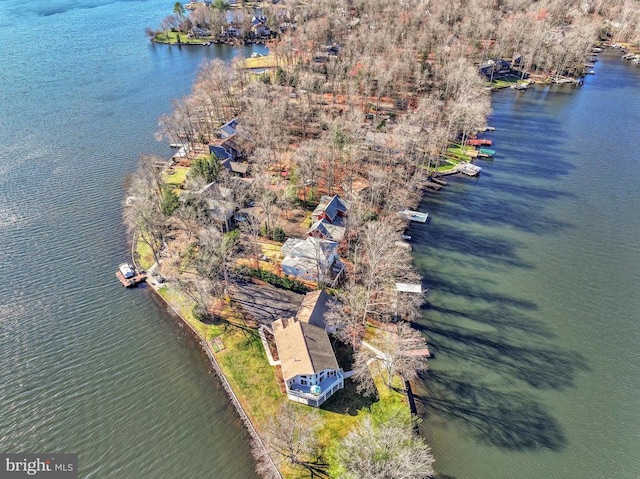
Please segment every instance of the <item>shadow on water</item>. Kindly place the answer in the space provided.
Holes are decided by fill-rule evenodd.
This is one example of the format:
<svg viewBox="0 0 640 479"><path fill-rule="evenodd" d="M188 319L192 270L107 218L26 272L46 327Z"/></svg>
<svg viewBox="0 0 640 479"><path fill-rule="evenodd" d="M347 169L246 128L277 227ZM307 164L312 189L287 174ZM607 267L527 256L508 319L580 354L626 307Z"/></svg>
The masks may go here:
<svg viewBox="0 0 640 479"><path fill-rule="evenodd" d="M433 235L434 239L430 242L426 241L427 232L422 231L410 232L416 239L416 251L427 253L431 250L437 250L438 252L447 251L464 254L471 261L478 259L498 264L523 268L531 267L518 257L513 243L499 238L481 234L449 225L446 229L438 230L437 235Z"/></svg>
<svg viewBox="0 0 640 479"><path fill-rule="evenodd" d="M521 312L516 308L504 304L492 305L482 309L478 309L471 312L458 309L449 308L433 305L427 302L423 307L423 310L431 310L443 316L453 318L458 320L475 321L494 328L504 330L505 333L516 332L521 332L533 335L538 338L550 339L554 336L543 322Z"/></svg>
<svg viewBox="0 0 640 479"><path fill-rule="evenodd" d="M518 451L548 449L555 451L561 451L567 442L561 427L555 418L538 402L527 395L516 392L505 392L478 382L477 378L458 373L429 371L424 376L424 380L429 386L429 392L414 396L425 415L436 414L446 416L449 420L463 421L475 439L482 443L502 449Z"/></svg>
<svg viewBox="0 0 640 479"><path fill-rule="evenodd" d="M535 234L547 234L554 233L571 226L568 222L555 219L544 213L542 206L537 209L531 209L533 186L528 191L529 196L523 195L514 190L513 196L505 196L501 190L498 195L484 195L483 201L466 201L450 196L449 201L421 206L422 210L433 212L435 217L449 217L465 224L474 223L487 227L498 226L508 226L527 232ZM458 231L452 231L449 225L446 230L438 231L437 236L439 242L448 238L461 235L469 235L469 228ZM543 191L539 189L535 201L548 200L554 200L553 195L542 197ZM482 189L483 185L477 184L478 188ZM449 234L443 238L440 237Z"/></svg>
<svg viewBox="0 0 640 479"><path fill-rule="evenodd" d="M438 354L445 354L449 357L471 362L501 376L509 381L516 379L538 389L554 389L561 390L573 386L578 371L587 369L586 362L579 353L554 350L533 341L529 335L519 335L515 333L505 334L505 331L485 332L454 325L448 322L431 320L422 329L429 339L432 349Z"/></svg>

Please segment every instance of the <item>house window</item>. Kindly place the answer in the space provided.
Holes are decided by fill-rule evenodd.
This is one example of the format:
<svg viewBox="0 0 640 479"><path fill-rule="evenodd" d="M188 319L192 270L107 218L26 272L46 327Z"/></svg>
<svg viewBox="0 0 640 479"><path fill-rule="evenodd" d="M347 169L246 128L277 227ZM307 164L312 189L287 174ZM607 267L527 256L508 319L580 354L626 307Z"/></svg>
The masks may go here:
<svg viewBox="0 0 640 479"><path fill-rule="evenodd" d="M306 385L307 383L306 379L301 379L301 383L302 385Z"/></svg>

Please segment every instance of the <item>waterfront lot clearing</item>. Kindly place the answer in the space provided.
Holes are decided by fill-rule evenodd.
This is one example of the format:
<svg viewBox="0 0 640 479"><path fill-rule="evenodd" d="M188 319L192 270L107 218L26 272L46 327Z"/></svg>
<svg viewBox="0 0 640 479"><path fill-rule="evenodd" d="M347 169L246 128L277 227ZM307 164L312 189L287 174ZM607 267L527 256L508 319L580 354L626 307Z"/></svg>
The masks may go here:
<svg viewBox="0 0 640 479"><path fill-rule="evenodd" d="M230 287L230 293L234 305L240 307L246 315L263 324L269 325L274 321L280 318L289 318L296 315L304 296L304 295L281 289L265 283L258 284L251 282L237 282Z"/></svg>

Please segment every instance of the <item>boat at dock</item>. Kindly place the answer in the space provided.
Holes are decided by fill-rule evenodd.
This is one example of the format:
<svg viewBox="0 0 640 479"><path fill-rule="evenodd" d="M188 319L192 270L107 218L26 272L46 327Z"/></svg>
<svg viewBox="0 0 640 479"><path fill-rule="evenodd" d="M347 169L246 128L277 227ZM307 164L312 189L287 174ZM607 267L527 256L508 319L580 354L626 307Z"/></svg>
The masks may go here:
<svg viewBox="0 0 640 479"><path fill-rule="evenodd" d="M492 141L491 139L479 138L471 138L466 141L466 144L472 146L490 146L492 145Z"/></svg>
<svg viewBox="0 0 640 479"><path fill-rule="evenodd" d="M116 273L118 279L126 288L130 288L138 285L146 280L147 276L145 272L137 272L134 266L127 263L121 263Z"/></svg>
<svg viewBox="0 0 640 479"><path fill-rule="evenodd" d="M419 212L406 209L399 212L399 215L410 221L422 223L426 223L428 219L428 213Z"/></svg>
<svg viewBox="0 0 640 479"><path fill-rule="evenodd" d="M480 148L478 151L478 157L485 158L493 158L496 152L495 150L484 148Z"/></svg>

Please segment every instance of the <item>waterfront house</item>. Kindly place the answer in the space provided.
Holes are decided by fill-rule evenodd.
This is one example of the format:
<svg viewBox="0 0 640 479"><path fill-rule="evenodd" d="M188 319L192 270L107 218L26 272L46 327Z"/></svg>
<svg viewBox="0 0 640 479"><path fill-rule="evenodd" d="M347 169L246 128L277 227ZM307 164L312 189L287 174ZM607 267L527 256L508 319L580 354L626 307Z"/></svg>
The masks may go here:
<svg viewBox="0 0 640 479"><path fill-rule="evenodd" d="M240 148L236 144L234 140L229 137L227 138L221 138L213 140L209 144L209 152L217 157L220 161L229 160L234 161L241 156Z"/></svg>
<svg viewBox="0 0 640 479"><path fill-rule="evenodd" d="M272 324L272 328L287 396L289 400L312 406L318 407L339 390L344 388L344 374L338 364L326 330L324 315L331 297L321 290L307 294L295 318L279 319Z"/></svg>
<svg viewBox="0 0 640 479"><path fill-rule="evenodd" d="M231 173L237 176L246 177L248 173L248 163L242 163L229 160L221 161L221 166L228 170Z"/></svg>
<svg viewBox="0 0 640 479"><path fill-rule="evenodd" d="M223 139L229 138L233 136L237 133L238 120L234 118L220 127L220 137Z"/></svg>
<svg viewBox="0 0 640 479"><path fill-rule="evenodd" d="M281 252L284 257L282 264L282 270L285 274L305 280L318 282L323 281L331 276L332 269L341 268L338 252L338 244L334 241L327 240L311 236L306 238L305 240L290 238L282 246Z"/></svg>
<svg viewBox="0 0 640 479"><path fill-rule="evenodd" d="M251 23L251 29L255 36L260 37L265 36L269 36L271 32L267 24L267 20L266 16L261 15L259 16L253 16Z"/></svg>

